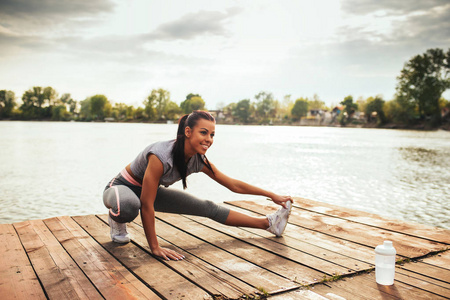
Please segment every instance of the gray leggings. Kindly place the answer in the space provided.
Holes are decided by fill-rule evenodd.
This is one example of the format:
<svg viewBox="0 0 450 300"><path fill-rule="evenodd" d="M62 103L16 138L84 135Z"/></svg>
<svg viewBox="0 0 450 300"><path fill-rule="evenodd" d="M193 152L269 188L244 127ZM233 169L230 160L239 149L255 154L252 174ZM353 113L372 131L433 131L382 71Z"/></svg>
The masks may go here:
<svg viewBox="0 0 450 300"><path fill-rule="evenodd" d="M224 224L229 214L230 210L212 201L199 199L183 191L171 188L159 187L157 193L154 204L155 211L171 213L183 214L207 217L223 224ZM141 187L132 184L119 174L105 189L103 196L104 205L108 208L110 217L115 221L121 223L131 222L138 216L141 205L140 197L141 191Z"/></svg>

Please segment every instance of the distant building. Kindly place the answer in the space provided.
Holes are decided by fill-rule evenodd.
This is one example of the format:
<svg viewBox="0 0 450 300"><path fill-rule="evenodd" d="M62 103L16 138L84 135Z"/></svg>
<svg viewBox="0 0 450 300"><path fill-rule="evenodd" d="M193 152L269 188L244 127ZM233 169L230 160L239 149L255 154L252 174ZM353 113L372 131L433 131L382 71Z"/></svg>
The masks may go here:
<svg viewBox="0 0 450 300"><path fill-rule="evenodd" d="M217 121L223 121L227 119L227 117L222 110L209 110L209 112L216 120Z"/></svg>

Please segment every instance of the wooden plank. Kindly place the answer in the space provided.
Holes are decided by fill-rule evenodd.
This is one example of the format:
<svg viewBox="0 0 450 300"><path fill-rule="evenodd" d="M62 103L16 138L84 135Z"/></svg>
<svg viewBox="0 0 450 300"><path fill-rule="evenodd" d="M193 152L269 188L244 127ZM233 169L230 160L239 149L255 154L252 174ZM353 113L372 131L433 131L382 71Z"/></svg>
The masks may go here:
<svg viewBox="0 0 450 300"><path fill-rule="evenodd" d="M258 290L242 281L206 262L193 256L187 256L183 261L161 261L163 263L171 268L213 295L221 295L227 298L239 298L244 295L252 295L257 294ZM134 243L135 243L150 253L151 251L148 245L143 228L139 225L135 223L128 223L127 229L131 236ZM170 248L182 254L183 250L169 243L162 239L158 238L159 246ZM98 217L107 223L107 215L99 215ZM140 220L139 216L136 220Z"/></svg>
<svg viewBox="0 0 450 300"><path fill-rule="evenodd" d="M439 267L421 262L414 262L410 263L405 263L405 264L401 266L397 265L397 268L401 270L402 269L420 274L433 278L438 279L443 282L450 283L450 270Z"/></svg>
<svg viewBox="0 0 450 300"><path fill-rule="evenodd" d="M379 290L402 299L443 299L448 297L443 297L436 294L430 291L425 290L418 286L412 285L397 279L394 280L394 285L390 286L385 286L377 284L375 277L375 272L371 272L355 278L355 284L363 285L378 289Z"/></svg>
<svg viewBox="0 0 450 300"><path fill-rule="evenodd" d="M3 243L0 243L0 294L3 299L47 299L37 277L14 229L13 225L9 224L0 224L0 239Z"/></svg>
<svg viewBox="0 0 450 300"><path fill-rule="evenodd" d="M271 300L301 300L305 299L316 300L355 300L370 299L359 295L355 295L343 289L336 287L331 287L327 285L324 287L320 285L315 285L317 286L303 288L298 290L292 291L268 298ZM390 298L382 298L385 299L392 299ZM318 289L317 291L314 289Z"/></svg>
<svg viewBox="0 0 450 300"><path fill-rule="evenodd" d="M49 228L79 266L104 297L108 299L127 299L131 298L146 299L160 299L157 295L136 278L110 254L98 244L74 221L68 217L51 218L44 221Z"/></svg>
<svg viewBox="0 0 450 300"><path fill-rule="evenodd" d="M272 252L268 252L269 248L262 248L227 235L211 228L203 225L191 219L178 215L157 213L158 218L170 224L176 224L177 228L182 229L184 228L186 232L220 248L268 270L294 281L304 285L314 283L321 279L327 273L318 271L296 262L298 261L313 261L325 270L328 268L337 271L347 271L347 269L342 267L301 252L278 243L272 243ZM250 240L255 239L266 240L254 235L248 239ZM216 230L222 225L214 222L213 221ZM204 222L209 221L201 217Z"/></svg>
<svg viewBox="0 0 450 300"><path fill-rule="evenodd" d="M388 230L406 234L446 244L450 244L450 230L426 225L422 224L391 219L374 214L343 207L299 197L294 197L294 206L298 208L305 209L330 216L342 218L355 222L381 228Z"/></svg>
<svg viewBox="0 0 450 300"><path fill-rule="evenodd" d="M358 261L366 262L370 268L374 266L375 255L373 247L369 247L349 241L344 240L323 233L293 225L288 224L282 239L285 241L294 240L299 241L320 249L336 252L344 256L354 258L356 261L353 266L349 266L349 268L353 268L359 271L360 270L364 269L364 264L359 264ZM273 241L278 241L279 239L275 237L269 232L256 229L247 228L243 228L244 230L267 238ZM260 215L234 206L225 205L234 210L249 214ZM321 250L317 250L316 253L322 253ZM327 254L324 251L322 255Z"/></svg>
<svg viewBox="0 0 450 300"><path fill-rule="evenodd" d="M205 299L210 298L206 292L195 285L152 256L147 252L138 247L134 244L130 243L123 245L112 242L111 240L109 227L101 220L95 216L91 215L74 217L72 218L101 245L117 259L136 275L148 284L162 296L168 299ZM133 239L136 235L132 235Z"/></svg>
<svg viewBox="0 0 450 300"><path fill-rule="evenodd" d="M272 300L304 300L302 299L311 300L344 300L346 299L340 297L336 297L328 298L313 292L314 291L302 289L300 290L292 291L290 292L275 296L270 298Z"/></svg>
<svg viewBox="0 0 450 300"><path fill-rule="evenodd" d="M443 268L447 270L450 270L450 250L448 250L446 251L433 256L422 259L423 262L427 264L433 265L438 267Z"/></svg>
<svg viewBox="0 0 450 300"><path fill-rule="evenodd" d="M299 285L291 281L240 258L197 238L179 230L174 227L163 222L157 219L156 224L157 232L160 237L181 249L189 255L195 256L209 263L254 287L258 288L262 287L271 294L295 288L297 288Z"/></svg>
<svg viewBox="0 0 450 300"><path fill-rule="evenodd" d="M346 300L342 298L341 297L337 298L328 298L318 294L308 289L300 289L298 290L292 291L270 297L270 300L295 300L299 299L304 300Z"/></svg>
<svg viewBox="0 0 450 300"><path fill-rule="evenodd" d="M392 286L385 286L377 284L375 280L375 272L370 272L370 273L344 278L344 279L314 286L311 290L325 297L329 297L330 293L347 299L444 299L446 298L430 292L404 283L396 280Z"/></svg>
<svg viewBox="0 0 450 300"><path fill-rule="evenodd" d="M45 225L42 220L35 220L14 224L21 241L27 253L37 275L49 298L54 299L80 299L85 298L98 299L102 299L98 292L84 275L76 264L59 243Z"/></svg>
<svg viewBox="0 0 450 300"><path fill-rule="evenodd" d="M395 281L404 283L421 289L443 297L450 297L450 284L438 280L434 278L427 277L404 269L397 268L395 275Z"/></svg>
<svg viewBox="0 0 450 300"><path fill-rule="evenodd" d="M356 300L369 299L373 300L382 299L397 299L394 297L390 297L390 295L386 293L372 288L364 285L356 284L353 280L358 276L354 276L350 277L347 277L338 281L325 283L316 285L308 289L311 291L329 299L347 299Z"/></svg>
<svg viewBox="0 0 450 300"><path fill-rule="evenodd" d="M314 230L371 247L375 247L380 244L385 240L393 240L398 255L411 258L420 257L432 252L444 250L447 246L443 244L406 235L377 228L345 220L295 208L293 208L290 215L289 223ZM233 201L232 204L261 214L266 214L277 209L276 205L262 205L252 201Z"/></svg>

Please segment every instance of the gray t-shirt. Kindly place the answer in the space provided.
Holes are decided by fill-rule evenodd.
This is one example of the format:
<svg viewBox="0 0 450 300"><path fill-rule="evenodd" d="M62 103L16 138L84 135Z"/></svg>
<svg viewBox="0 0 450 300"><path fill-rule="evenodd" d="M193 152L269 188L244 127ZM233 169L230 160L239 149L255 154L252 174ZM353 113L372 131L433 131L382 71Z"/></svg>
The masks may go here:
<svg viewBox="0 0 450 300"><path fill-rule="evenodd" d="M181 179L179 172L173 163L172 151L175 141L176 140L171 140L167 141L157 142L146 147L131 163L130 167L133 174L137 177L142 180L144 176L148 163L148 158L150 154L154 154L162 162L164 170L160 181L160 185L169 186ZM203 156L195 155L189 160L187 167L187 175L201 171L204 165L202 161Z"/></svg>

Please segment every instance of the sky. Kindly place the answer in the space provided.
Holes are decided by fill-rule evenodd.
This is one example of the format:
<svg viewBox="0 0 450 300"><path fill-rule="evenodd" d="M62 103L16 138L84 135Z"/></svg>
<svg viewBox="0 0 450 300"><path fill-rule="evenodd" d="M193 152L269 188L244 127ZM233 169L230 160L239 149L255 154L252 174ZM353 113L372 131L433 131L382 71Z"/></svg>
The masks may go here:
<svg viewBox="0 0 450 300"><path fill-rule="evenodd" d="M302 97L312 98L315 94L329 106L337 104L350 94L356 99L379 95L390 101L395 93L397 78L406 61L430 48L448 49L450 45L450 0L252 0L230 1L192 0L188 1L174 0L157 1L149 0L0 0L0 89L13 90L19 101L23 93L34 86L52 86L60 95L70 93L73 99L80 101L97 94L104 94L112 102L140 106L153 89L163 88L171 92L171 100L179 104L191 93L200 94L205 101L208 109L216 109L227 104L245 99L255 100L254 96L262 91L273 94L276 99L281 101L289 94L292 100Z"/></svg>

